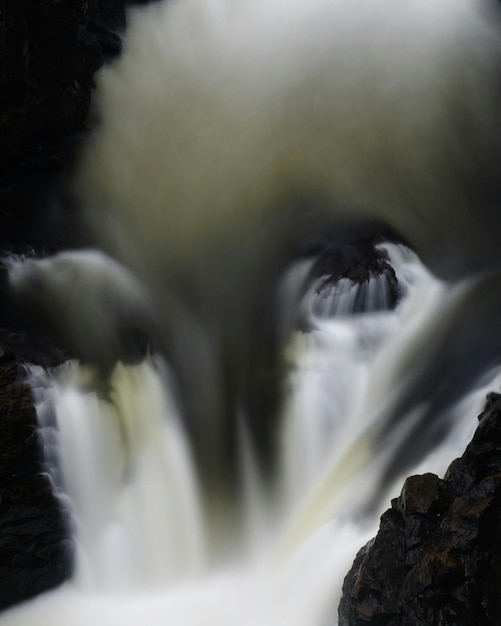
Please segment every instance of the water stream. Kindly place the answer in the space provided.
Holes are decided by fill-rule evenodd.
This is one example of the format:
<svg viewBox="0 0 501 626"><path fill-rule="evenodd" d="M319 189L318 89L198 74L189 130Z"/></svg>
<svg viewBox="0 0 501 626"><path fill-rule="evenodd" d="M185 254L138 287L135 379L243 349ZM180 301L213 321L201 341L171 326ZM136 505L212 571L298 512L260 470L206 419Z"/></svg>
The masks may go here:
<svg viewBox="0 0 501 626"><path fill-rule="evenodd" d="M1 614L1 626L333 626L343 578L360 546L377 531L378 518L407 475L420 471L443 473L471 436L487 390L497 388L501 347L490 331L498 325L499 276L470 277L476 272L499 268L499 207L498 82L501 53L498 26L487 0L357 0L169 0L131 11L122 58L99 74L95 102L96 127L81 158L74 188L98 250L68 251L47 259L12 259L7 262L12 290L35 293L78 355L114 368L104 379L74 360L51 372L27 366L38 410L47 469L69 515L76 556L74 577L63 587ZM312 240L341 243L365 219L382 221L413 247L425 265L404 246L385 245L403 295L396 309L386 309L387 283L378 277L354 289L345 278L320 293L314 284L298 307L306 325L295 332L296 297L290 295L286 312L275 307L279 282L294 253L298 258ZM287 373L277 444L273 448L275 477L264 478L254 430L262 376L285 362ZM121 340L116 330L130 321L144 323L154 340L155 351L135 366L115 362ZM214 488L223 467L237 474L238 498ZM283 356L272 353L278 333L286 337ZM352 311L362 298L369 303L360 314Z"/></svg>
<svg viewBox="0 0 501 626"><path fill-rule="evenodd" d="M386 246L404 294L397 309L353 315L333 304L338 312L333 316L316 315L314 288L304 299L312 330L296 334L288 349L290 392L283 412L278 479L272 490L264 487L244 427L241 433L242 501L233 507L222 499L220 516L205 512L200 481L180 418L169 395L169 371L157 355L136 366L116 365L107 399L93 389L93 372L72 361L49 373L32 367L31 377L46 453L47 469L71 516L77 558L74 578L61 588L1 615L2 626L73 626L93 624L135 626L140 624L202 626L242 623L257 626L325 626L335 624L341 584L357 550L376 532L379 515L398 492L404 476L419 470L443 473L450 461L461 453L472 433L487 390L497 386L495 369L469 395L434 418L448 422L447 434L441 441L423 428L424 450L417 462L394 473L390 484L380 484L386 466L424 413L414 408L390 432L386 425L402 359L408 357L414 339L424 338L440 321L440 311L456 297L455 290L435 279L408 250L395 245ZM364 504L375 496L376 505L367 511ZM346 299L345 290L325 297Z"/></svg>

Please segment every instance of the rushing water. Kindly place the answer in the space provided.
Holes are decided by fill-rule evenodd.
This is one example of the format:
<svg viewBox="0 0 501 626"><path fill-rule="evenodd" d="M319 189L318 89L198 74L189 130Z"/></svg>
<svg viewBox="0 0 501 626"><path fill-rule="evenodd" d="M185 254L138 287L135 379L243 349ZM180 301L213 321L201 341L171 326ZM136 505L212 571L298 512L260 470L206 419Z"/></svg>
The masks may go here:
<svg viewBox="0 0 501 626"><path fill-rule="evenodd" d="M362 219L379 219L402 235L437 274L450 279L480 270L499 269L499 193L498 90L501 44L490 0L359 0L170 0L133 13L122 59L99 76L95 110L101 121L86 148L75 185L88 224L103 251L69 251L44 260L10 259L8 276L15 291L39 293L69 343L89 361L115 367L104 385L95 371L72 362L48 374L32 367L31 380L39 412L48 469L69 512L76 549L75 574L62 588L0 615L1 626L155 625L186 626L325 626L334 624L341 583L358 547L376 531L378 517L404 476L421 469L441 473L470 437L487 389L495 387L501 347L489 331L499 320L498 277L492 273L454 285L437 280L405 247L386 246L403 292L396 310L385 310L387 283L376 277L355 292L344 278L319 295L314 285L299 307L308 332L295 332L298 283L293 270L280 290L285 269L311 244L345 241ZM257 432L274 458L275 476L263 475L262 451L256 444L256 417L267 423L260 381L286 360L288 371L277 444L265 427ZM132 321L148 328L157 351L135 367L116 363L119 327ZM366 312L353 314L354 302L367 299ZM220 480L225 470L236 474L231 480Z"/></svg>
<svg viewBox="0 0 501 626"><path fill-rule="evenodd" d="M109 398L103 399L93 389L93 372L71 362L46 375L40 368L32 368L31 375L49 471L71 514L77 557L74 579L62 588L2 614L1 625L74 626L87 624L221 626L238 622L271 626L320 626L336 623L336 609L342 581L358 548L376 531L378 518L390 494L398 493L403 474L419 469L441 473L460 452L471 435L487 389L495 385L496 370L490 372L472 394L434 417L449 424L442 442L423 428L424 451L413 467L404 466L393 474L393 484L380 486L384 469L426 411L413 409L390 432L385 425L397 386L399 367L415 340L420 341L441 324L441 314L457 297L456 291L433 278L410 252L398 246L386 246L405 295L396 310L351 315L344 311L328 318L309 313L311 332L297 333L289 348L289 393L282 421L278 479L271 491L263 485L244 426L241 431L242 499L239 503L219 502L219 516L204 509L202 487L179 416L169 396L168 371L159 356L133 367L117 365L111 377ZM305 296L304 310L316 310L314 292ZM374 496L377 504L367 511L364 506ZM326 297L345 299L344 290Z"/></svg>

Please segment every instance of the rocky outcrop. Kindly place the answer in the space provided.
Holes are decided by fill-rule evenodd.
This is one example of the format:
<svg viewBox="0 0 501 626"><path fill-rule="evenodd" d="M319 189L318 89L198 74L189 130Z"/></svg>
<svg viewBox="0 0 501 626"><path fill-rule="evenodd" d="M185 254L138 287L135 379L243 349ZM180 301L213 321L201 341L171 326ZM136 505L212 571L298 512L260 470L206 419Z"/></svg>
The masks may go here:
<svg viewBox="0 0 501 626"><path fill-rule="evenodd" d="M493 626L501 623L501 457L501 396L491 394L475 435L462 457L452 463L443 480L432 474L408 478L399 497L392 501L392 506L382 517L378 535L359 552L343 586L343 594L339 609L339 626L375 625L400 626Z"/></svg>
<svg viewBox="0 0 501 626"><path fill-rule="evenodd" d="M359 239L342 245L328 245L317 258L312 268L311 275L315 285L312 300L314 313L320 317L328 317L340 314L355 314L394 309L400 298L401 290L394 269L390 264L385 250L377 247L372 239Z"/></svg>
<svg viewBox="0 0 501 626"><path fill-rule="evenodd" d="M2 57L0 72L0 109L2 113L0 143L0 167L5 168L2 176L13 176L15 169L19 173L28 167L47 171L60 165L57 152L50 148L69 135L83 130L89 106L94 73L102 65L105 58L118 53L121 47L120 37L115 33L125 25L124 0L90 0L86 2L75 2L71 0L0 0L0 50Z"/></svg>
<svg viewBox="0 0 501 626"><path fill-rule="evenodd" d="M49 253L63 246L73 234L72 204L66 183L86 132L95 72L107 61L121 52L121 35L126 25L126 4L136 4L138 0L0 0L0 158L0 244L1 248L43 244Z"/></svg>
<svg viewBox="0 0 501 626"><path fill-rule="evenodd" d="M0 609L45 591L64 581L71 574L72 552L65 517L58 501L53 494L48 476L41 472L40 447L37 432L37 419L29 387L22 379L22 367L10 345L1 340L0 345Z"/></svg>

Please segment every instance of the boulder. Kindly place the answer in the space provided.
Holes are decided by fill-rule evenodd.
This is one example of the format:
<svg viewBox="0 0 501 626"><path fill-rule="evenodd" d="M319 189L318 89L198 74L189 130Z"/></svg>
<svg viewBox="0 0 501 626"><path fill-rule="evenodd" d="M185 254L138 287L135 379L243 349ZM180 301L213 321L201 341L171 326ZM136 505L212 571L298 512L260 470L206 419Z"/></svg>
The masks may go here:
<svg viewBox="0 0 501 626"><path fill-rule="evenodd" d="M462 457L451 464L443 479L431 474L410 477L406 480L401 495L392 501L391 508L383 514L378 535L361 549L344 582L339 614L339 626L375 625L402 626L493 626L501 623L501 596L499 592L501 581L501 396L490 394L475 435Z"/></svg>
<svg viewBox="0 0 501 626"><path fill-rule="evenodd" d="M102 65L105 58L117 54L121 48L120 37L115 33L125 26L124 0L90 0L86 2L75 2L71 0L0 0L0 49L3 61L0 71L0 108L2 112L0 142L0 165L3 179L12 178L27 170L48 171L60 167L62 159L52 147L65 137L83 130L89 106L94 73Z"/></svg>

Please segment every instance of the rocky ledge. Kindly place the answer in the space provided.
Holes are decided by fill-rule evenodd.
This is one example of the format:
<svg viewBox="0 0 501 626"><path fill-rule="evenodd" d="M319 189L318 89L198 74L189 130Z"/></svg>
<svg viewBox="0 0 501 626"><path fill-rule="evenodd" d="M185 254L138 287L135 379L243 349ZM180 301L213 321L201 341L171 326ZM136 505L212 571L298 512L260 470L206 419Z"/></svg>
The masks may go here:
<svg viewBox="0 0 501 626"><path fill-rule="evenodd" d="M432 474L411 477L406 480L401 495L392 501L390 509L383 514L378 535L361 549L344 582L339 614L339 626L377 625L382 626L493 626L501 623L501 477L501 396L490 393L485 411L479 417L480 425L462 457L452 462L443 480Z"/></svg>

